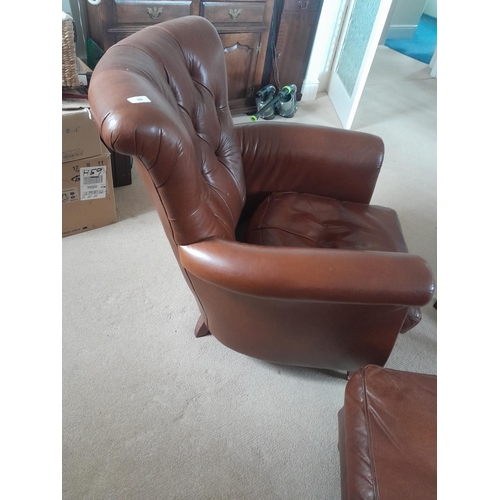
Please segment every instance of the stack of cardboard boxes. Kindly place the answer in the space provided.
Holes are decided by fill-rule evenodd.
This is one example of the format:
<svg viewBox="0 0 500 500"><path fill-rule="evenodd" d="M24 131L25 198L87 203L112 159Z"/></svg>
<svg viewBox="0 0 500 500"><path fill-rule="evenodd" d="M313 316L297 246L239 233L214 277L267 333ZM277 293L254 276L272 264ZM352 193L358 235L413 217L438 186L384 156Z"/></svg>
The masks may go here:
<svg viewBox="0 0 500 500"><path fill-rule="evenodd" d="M92 119L88 101L76 92L73 98L63 98L62 115L62 233L63 237L102 227L117 222L110 153L101 141L96 124Z"/></svg>

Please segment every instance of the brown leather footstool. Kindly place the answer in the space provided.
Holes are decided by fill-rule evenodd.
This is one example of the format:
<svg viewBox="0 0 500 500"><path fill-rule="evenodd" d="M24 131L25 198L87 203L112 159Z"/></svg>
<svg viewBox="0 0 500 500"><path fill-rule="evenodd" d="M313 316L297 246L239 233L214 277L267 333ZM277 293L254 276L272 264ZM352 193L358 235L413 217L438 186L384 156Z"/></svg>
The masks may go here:
<svg viewBox="0 0 500 500"><path fill-rule="evenodd" d="M369 364L356 372L346 385L344 406L339 413L339 448L341 460L342 499L377 500L428 500L437 498L437 376L390 370Z"/></svg>

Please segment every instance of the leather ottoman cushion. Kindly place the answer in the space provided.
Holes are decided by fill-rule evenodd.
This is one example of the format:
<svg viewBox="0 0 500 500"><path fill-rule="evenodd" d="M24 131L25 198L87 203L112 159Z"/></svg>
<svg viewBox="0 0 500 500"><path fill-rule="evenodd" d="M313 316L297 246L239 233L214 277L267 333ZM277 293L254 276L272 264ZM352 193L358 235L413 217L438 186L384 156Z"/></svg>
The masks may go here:
<svg viewBox="0 0 500 500"><path fill-rule="evenodd" d="M344 407L339 414L339 448L341 456L342 484L342 499L412 500L416 499L429 500L437 497L437 376L397 371L369 365L355 372L346 387Z"/></svg>
<svg viewBox="0 0 500 500"><path fill-rule="evenodd" d="M389 208L342 201L315 195L290 192L272 193L260 205L252 217L247 232L247 242L267 246L308 247L401 252L408 252L396 212Z"/></svg>

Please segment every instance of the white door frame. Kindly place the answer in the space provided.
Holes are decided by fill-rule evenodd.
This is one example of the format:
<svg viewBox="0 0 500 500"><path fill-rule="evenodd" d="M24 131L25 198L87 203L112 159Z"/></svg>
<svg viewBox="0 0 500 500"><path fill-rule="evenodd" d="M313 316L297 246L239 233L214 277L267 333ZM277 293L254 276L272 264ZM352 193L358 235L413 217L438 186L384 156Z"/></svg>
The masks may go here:
<svg viewBox="0 0 500 500"><path fill-rule="evenodd" d="M351 16L356 0L349 0L339 42L339 48L336 52L333 63L330 81L328 89L328 94L342 125L346 129L350 129L369 73L385 24L391 5L393 0L380 0L380 4L372 29L358 74L351 95L348 92L336 71L337 64L342 53L342 48L346 38L350 24Z"/></svg>

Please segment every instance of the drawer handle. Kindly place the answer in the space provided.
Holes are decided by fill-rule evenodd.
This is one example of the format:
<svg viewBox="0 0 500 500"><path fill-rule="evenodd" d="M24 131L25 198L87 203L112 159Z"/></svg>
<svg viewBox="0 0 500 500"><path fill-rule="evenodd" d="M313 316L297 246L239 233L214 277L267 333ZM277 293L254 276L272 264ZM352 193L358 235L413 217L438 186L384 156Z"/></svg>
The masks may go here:
<svg viewBox="0 0 500 500"><path fill-rule="evenodd" d="M228 11L231 18L231 19L235 19L238 18L242 11L241 7L240 9L229 9Z"/></svg>
<svg viewBox="0 0 500 500"><path fill-rule="evenodd" d="M153 8L147 7L147 12L150 18L154 20L158 19L162 14L163 8L164 7L155 7Z"/></svg>
<svg viewBox="0 0 500 500"><path fill-rule="evenodd" d="M298 2L298 4L300 8L300 9L305 10L308 8L309 4L309 0L306 0L305 5L305 7L303 7L303 2L300 0Z"/></svg>

